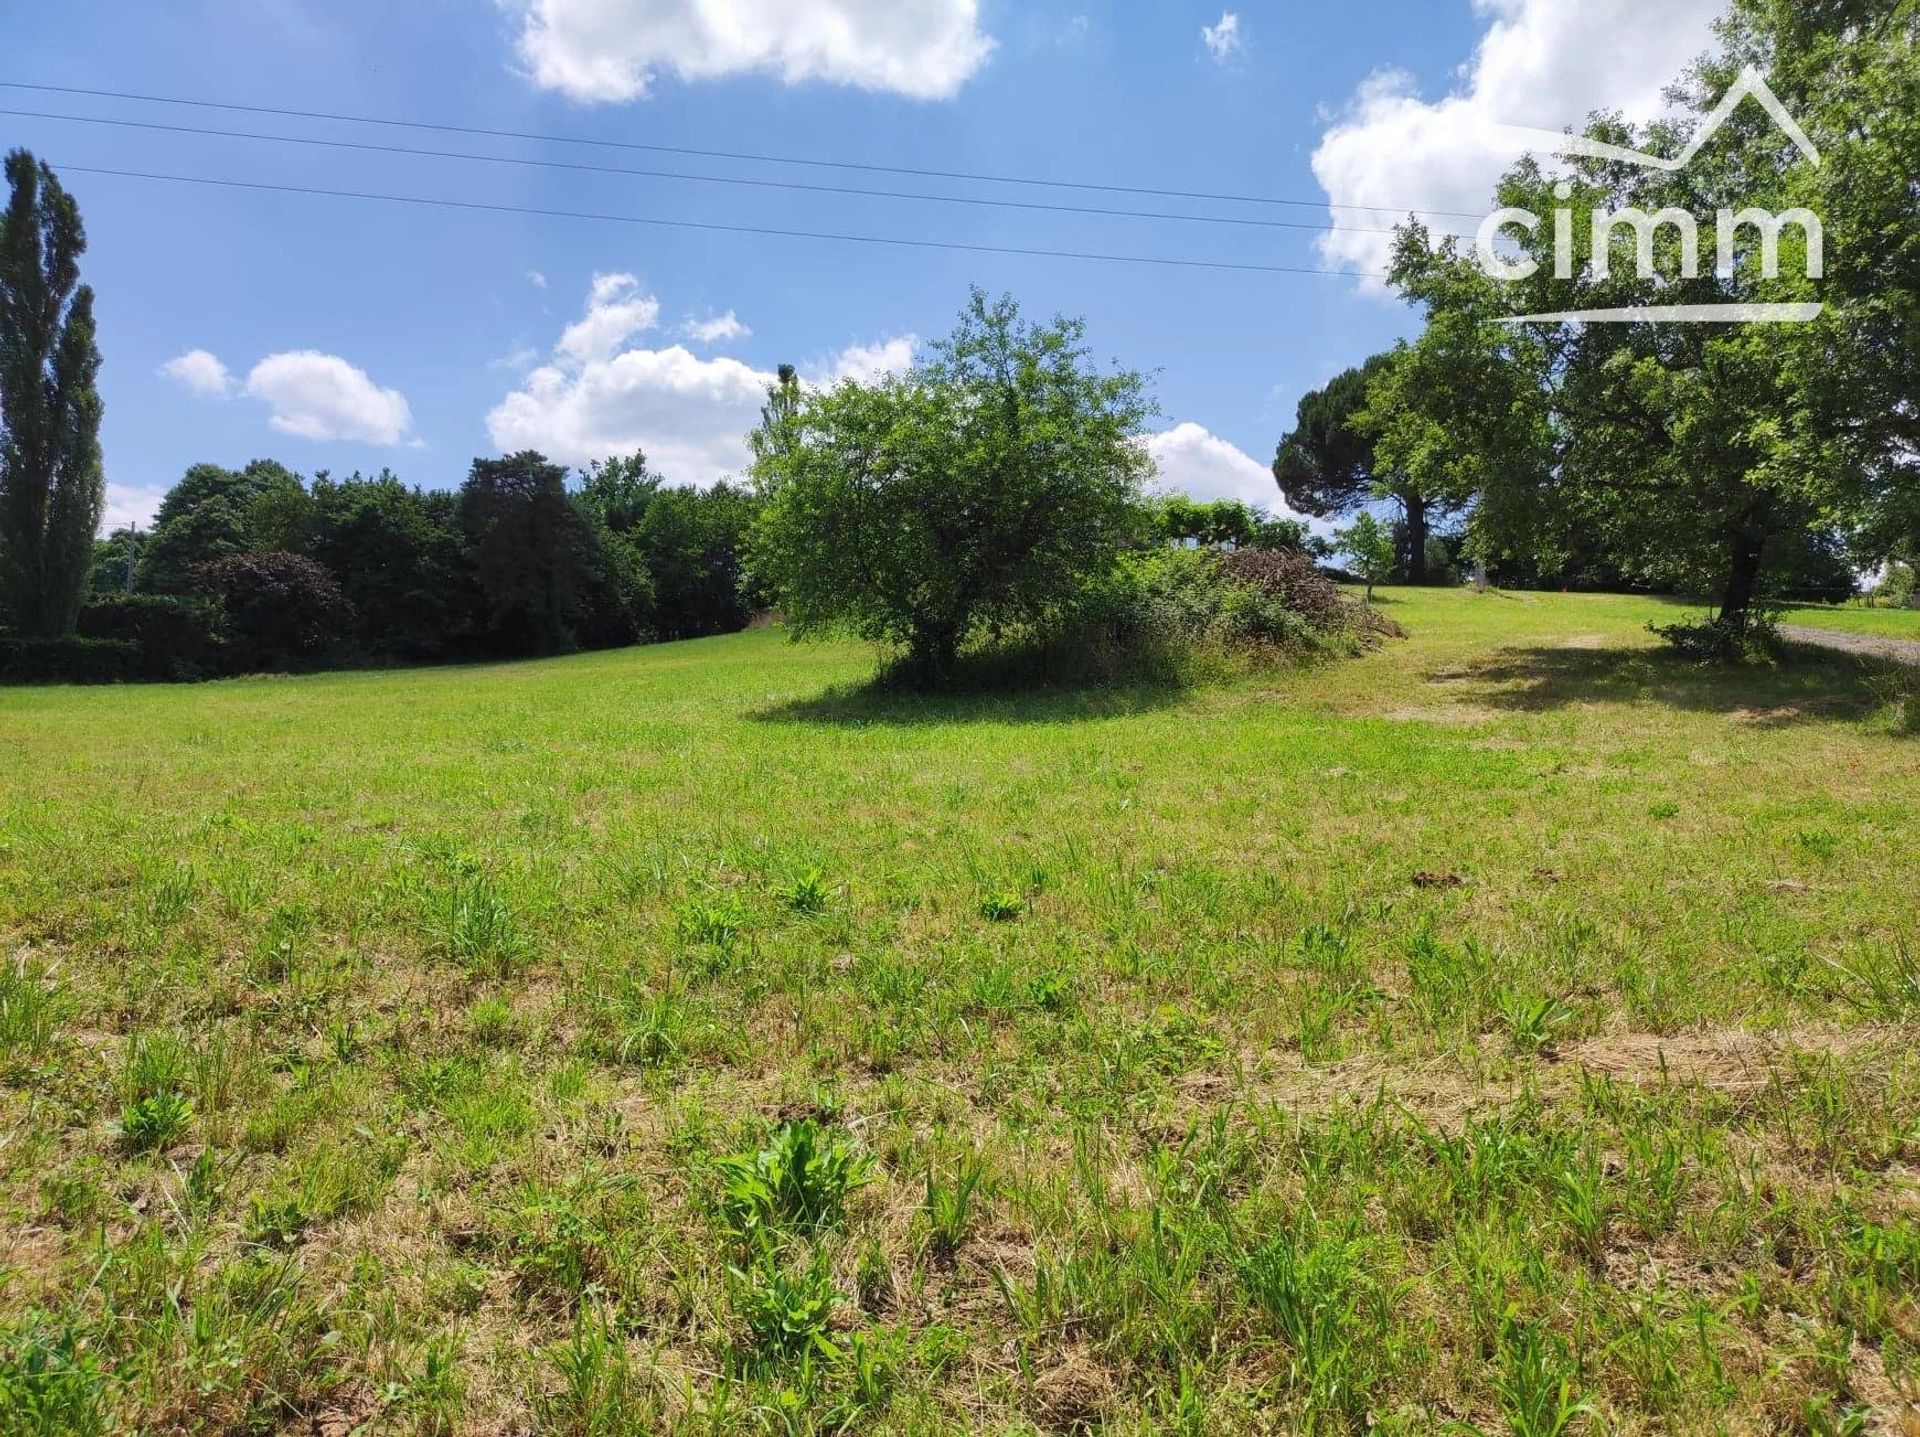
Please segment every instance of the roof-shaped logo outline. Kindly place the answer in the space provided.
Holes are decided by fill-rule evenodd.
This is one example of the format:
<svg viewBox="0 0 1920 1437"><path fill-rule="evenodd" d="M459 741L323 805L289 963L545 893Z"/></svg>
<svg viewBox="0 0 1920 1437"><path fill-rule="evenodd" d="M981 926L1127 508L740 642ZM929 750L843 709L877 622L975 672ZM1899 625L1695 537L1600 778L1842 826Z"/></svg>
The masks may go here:
<svg viewBox="0 0 1920 1437"><path fill-rule="evenodd" d="M1757 67L1749 67L1735 80L1689 144L1676 156L1667 158L1581 136L1528 127L1501 126L1508 133L1527 136L1560 155L1611 160L1669 172L1681 171L1713 138L1743 101L1751 97L1758 101L1791 142L1817 168L1821 162L1819 150L1778 99Z"/></svg>

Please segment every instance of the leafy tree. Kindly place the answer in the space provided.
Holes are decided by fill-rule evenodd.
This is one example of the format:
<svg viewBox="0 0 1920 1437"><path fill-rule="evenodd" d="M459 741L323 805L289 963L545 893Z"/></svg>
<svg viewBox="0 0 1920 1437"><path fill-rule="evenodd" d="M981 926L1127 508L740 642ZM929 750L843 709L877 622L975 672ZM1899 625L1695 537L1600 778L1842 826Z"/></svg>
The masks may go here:
<svg viewBox="0 0 1920 1437"><path fill-rule="evenodd" d="M63 638L74 630L104 504L105 485L98 434L102 409L96 386L100 358L95 341L92 289L79 283L79 260L86 243L78 208L48 166L17 149L4 162L11 197L0 223L0 608L26 636Z"/></svg>
<svg viewBox="0 0 1920 1437"><path fill-rule="evenodd" d="M1297 549L1306 547L1308 538L1305 526L1298 521L1272 518L1241 501L1230 499L1200 501L1181 494L1162 496L1150 504L1154 526L1160 537L1167 542L1191 541L1202 547Z"/></svg>
<svg viewBox="0 0 1920 1437"><path fill-rule="evenodd" d="M590 463L582 474L577 496L580 502L614 533L628 536L637 528L661 483L660 477L650 471L644 452L636 451L632 455L612 457Z"/></svg>
<svg viewBox="0 0 1920 1437"><path fill-rule="evenodd" d="M1399 356L1389 353L1372 356L1364 365L1341 372L1322 389L1305 394L1297 407L1295 428L1284 437L1276 452L1273 473L1284 498L1292 508L1318 518L1350 513L1376 498L1392 499L1403 514L1403 540L1397 560L1410 583L1426 583L1428 540L1432 524L1450 505L1448 495L1416 480L1414 476L1381 460L1368 414L1372 392L1391 374Z"/></svg>
<svg viewBox="0 0 1920 1437"><path fill-rule="evenodd" d="M459 518L482 601L482 629L485 640L499 651L519 655L551 654L575 648L583 591L591 579L594 534L565 491L566 469L531 450L498 459L476 459L460 494Z"/></svg>
<svg viewBox="0 0 1920 1437"><path fill-rule="evenodd" d="M776 383L768 388L768 402L762 406L760 422L750 437L750 443L758 459L791 448L802 392L795 367L789 364L782 364L778 366Z"/></svg>
<svg viewBox="0 0 1920 1437"><path fill-rule="evenodd" d="M1727 46L1691 77L1692 117L1643 132L1604 116L1588 132L1615 145L1676 150L1745 65L1767 61L1829 164L1806 165L1759 106L1742 106L1700 155L1676 173L1605 160L1581 160L1565 189L1528 161L1502 181L1500 204L1571 217L1574 273L1556 277L1554 223L1514 240L1538 269L1529 277L1492 287L1447 242L1435 248L1415 226L1402 239L1393 274L1403 292L1427 305L1432 365L1374 410L1384 435L1413 415L1479 486L1476 528L1533 535L1537 550L1564 549L1574 533L1588 535L1636 581L1716 593L1721 631L1739 641L1764 591L1801 581L1835 530L1874 534L1914 485L1916 205L1908 157L1914 153L1916 6L1864 7L1841 0L1815 8L1742 0L1722 34ZM1833 284L1808 278L1806 234L1790 227L1781 239L1778 273L1769 274L1751 229L1726 274L1709 258L1688 273L1679 225L1661 225L1653 243L1657 274L1641 274L1631 229L1615 230L1605 271L1592 259L1596 211L1713 213L1722 208L1811 209L1825 218ZM1826 304L1819 321L1799 326L1650 324L1524 327L1506 344L1492 337L1504 315L1646 305L1810 300ZM1420 454L1418 422L1383 444L1400 463Z"/></svg>
<svg viewBox="0 0 1920 1437"><path fill-rule="evenodd" d="M645 623L658 638L671 640L738 631L749 621L752 606L744 588L741 554L756 504L751 495L723 482L703 491L684 486L664 487L641 453L592 463L583 476L576 500L605 534L604 543L623 543L632 557L616 560L622 566L638 563L623 589L641 605ZM782 391L776 385L764 414L771 413Z"/></svg>
<svg viewBox="0 0 1920 1437"><path fill-rule="evenodd" d="M589 557L577 603L575 626L578 641L587 648L621 647L651 636L655 603L653 580L642 552L632 536L614 532L590 509L582 512L590 535Z"/></svg>
<svg viewBox="0 0 1920 1437"><path fill-rule="evenodd" d="M333 575L320 563L303 555L281 552L229 556L201 563L192 574L197 590L220 600L225 613L226 658L239 671L313 667L323 662L350 631L353 613Z"/></svg>
<svg viewBox="0 0 1920 1437"><path fill-rule="evenodd" d="M356 474L338 482L323 472L315 476L311 489L307 550L339 578L342 592L356 613L356 647L366 655L411 660L440 658L454 650L473 625L478 595L467 572L461 534L446 498L409 488L385 469L371 480Z"/></svg>
<svg viewBox="0 0 1920 1437"><path fill-rule="evenodd" d="M139 586L143 591L176 594L190 592L194 567L212 560L242 553L299 552L307 547L312 521L311 502L300 477L274 460L256 460L237 471L210 464L193 465L163 499L151 534L139 558Z"/></svg>
<svg viewBox="0 0 1920 1437"><path fill-rule="evenodd" d="M1375 585L1388 579L1392 574L1398 559L1394 537L1388 526L1384 525L1370 512L1362 510L1350 526L1336 532L1334 550L1351 558L1355 573L1365 582L1367 599L1371 600Z"/></svg>
<svg viewBox="0 0 1920 1437"><path fill-rule="evenodd" d="M738 631L747 625L753 610L743 571L743 551L758 505L751 493L721 481L704 492L687 487L661 488L655 493L632 537L650 575L654 591L654 628L661 639L678 639Z"/></svg>
<svg viewBox="0 0 1920 1437"><path fill-rule="evenodd" d="M1545 487L1555 461L1545 347L1534 333L1502 323L1512 308L1496 282L1447 245L1431 246L1424 228L1416 224L1403 230L1396 252L1395 272L1404 295L1424 307L1426 323L1418 337L1394 350L1392 363L1379 366L1368 385L1366 408L1354 420L1372 436L1378 464L1449 509L1472 505L1465 550L1483 564L1523 557L1526 572L1558 573L1594 547L1591 537L1551 519Z"/></svg>
<svg viewBox="0 0 1920 1437"><path fill-rule="evenodd" d="M1152 410L1139 374L1101 371L1091 362L1080 320L1025 323L1010 297L992 303L976 289L955 330L912 373L800 395L778 443L761 436L754 473L767 504L753 530L752 565L801 634L841 624L870 639L901 643L920 674L936 680L950 673L962 646L983 635L1045 624L1069 612L1144 527L1140 491L1150 463L1139 437Z"/></svg>
<svg viewBox="0 0 1920 1437"><path fill-rule="evenodd" d="M130 592L137 570L137 558L145 538L132 528L123 527L94 542L85 592L91 596L115 595Z"/></svg>

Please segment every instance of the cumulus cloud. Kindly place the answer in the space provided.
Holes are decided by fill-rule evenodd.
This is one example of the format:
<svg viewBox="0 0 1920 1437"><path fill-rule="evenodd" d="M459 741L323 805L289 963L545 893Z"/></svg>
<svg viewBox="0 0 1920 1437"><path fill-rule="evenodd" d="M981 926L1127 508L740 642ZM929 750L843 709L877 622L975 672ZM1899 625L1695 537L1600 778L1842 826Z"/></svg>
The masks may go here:
<svg viewBox="0 0 1920 1437"><path fill-rule="evenodd" d="M1284 517L1301 518L1285 506L1268 466L1195 422L1187 421L1149 437L1146 444L1157 470L1159 487L1169 492L1180 492L1198 500L1235 499Z"/></svg>
<svg viewBox="0 0 1920 1437"><path fill-rule="evenodd" d="M604 359L613 354L628 337L657 325L661 307L656 297L641 292L634 276L625 273L595 274L586 315L566 329L559 342L558 353L570 359L582 362Z"/></svg>
<svg viewBox="0 0 1920 1437"><path fill-rule="evenodd" d="M565 330L549 362L534 370L489 412L486 423L493 444L504 452L533 447L570 466L642 449L657 470L673 481L704 485L744 469L751 458L746 439L777 376L730 355L699 356L678 342L657 348L619 346L657 321L658 300L641 293L630 275L597 276L581 318ZM809 368L808 382L820 383L843 377L870 377L884 367L910 363L914 341L908 338L845 351ZM645 324L634 323L641 304L650 309ZM609 310L624 310L623 318L607 318Z"/></svg>
<svg viewBox="0 0 1920 1437"><path fill-rule="evenodd" d="M979 27L979 0L649 0L507 0L524 17L518 52L535 83L581 101L618 102L642 98L661 69L690 82L752 72L770 73L791 84L817 80L924 99L949 99L987 60L994 43Z"/></svg>
<svg viewBox="0 0 1920 1437"><path fill-rule="evenodd" d="M376 445L398 445L408 442L413 419L408 402L400 390L381 388L362 370L338 356L310 350L276 353L260 361L246 378L245 393L270 405L270 425L279 432L313 440L353 440Z"/></svg>
<svg viewBox="0 0 1920 1437"><path fill-rule="evenodd" d="M216 356L204 349L192 349L166 362L161 369L162 375L180 384L195 395L203 397L224 397L233 392L233 379L226 367Z"/></svg>
<svg viewBox="0 0 1920 1437"><path fill-rule="evenodd" d="M1410 76L1395 70L1378 71L1359 86L1343 112L1334 116L1312 158L1313 169L1333 206L1334 228L1319 241L1324 258L1335 266L1380 271L1391 257L1391 235L1364 232L1403 221L1409 209L1479 216L1491 206L1494 184L1525 146L1501 128L1510 125L1558 130L1579 126L1596 109L1619 109L1635 120L1653 119L1667 108L1662 93L1710 43L1712 22L1725 10L1722 0L1474 0L1490 23L1454 92L1438 100L1421 99ZM1472 218L1429 218L1433 228L1472 232ZM1373 212L1339 206L1378 206Z"/></svg>
<svg viewBox="0 0 1920 1437"><path fill-rule="evenodd" d="M243 383L236 380L223 362L204 349L187 351L163 365L161 373L201 397L231 398L242 395L265 402L270 408L269 425L279 432L314 440L351 440L389 446L411 442L412 418L409 403L400 391L380 387L364 371L339 356L311 350L281 352L267 356L254 366Z"/></svg>
<svg viewBox="0 0 1920 1437"><path fill-rule="evenodd" d="M1215 62L1223 65L1244 51L1245 43L1240 27L1239 17L1235 12L1224 11L1216 25L1202 26L1201 35L1205 47Z"/></svg>
<svg viewBox="0 0 1920 1437"><path fill-rule="evenodd" d="M752 333L751 329L738 319L733 310L728 310L725 314L703 320L688 319L682 327L682 333L687 337L703 344L721 343L747 337Z"/></svg>

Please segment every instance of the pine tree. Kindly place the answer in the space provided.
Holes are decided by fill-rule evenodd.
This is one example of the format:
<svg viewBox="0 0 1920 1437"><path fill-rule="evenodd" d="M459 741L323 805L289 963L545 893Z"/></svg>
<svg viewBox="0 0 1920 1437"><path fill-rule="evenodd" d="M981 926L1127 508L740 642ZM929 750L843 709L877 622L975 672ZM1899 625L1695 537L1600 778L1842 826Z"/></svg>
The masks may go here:
<svg viewBox="0 0 1920 1437"><path fill-rule="evenodd" d="M11 199L0 221L0 607L22 634L44 637L67 636L75 625L104 503L104 480L99 442L101 404L95 385L100 359L95 342L92 290L77 282L85 238L77 206L47 165L16 149L4 161Z"/></svg>

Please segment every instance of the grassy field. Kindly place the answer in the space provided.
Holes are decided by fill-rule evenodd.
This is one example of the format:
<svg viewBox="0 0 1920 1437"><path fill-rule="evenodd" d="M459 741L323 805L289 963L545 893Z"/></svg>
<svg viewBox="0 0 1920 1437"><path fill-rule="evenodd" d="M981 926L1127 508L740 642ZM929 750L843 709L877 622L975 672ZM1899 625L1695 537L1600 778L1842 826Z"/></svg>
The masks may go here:
<svg viewBox="0 0 1920 1437"><path fill-rule="evenodd" d="M1804 605L1783 610L1778 617L1784 623L1867 634L1879 637L1920 640L1920 610L1884 608L1876 609L1837 605Z"/></svg>
<svg viewBox="0 0 1920 1437"><path fill-rule="evenodd" d="M1686 669L1650 646L1651 600L1397 591L1384 597L1413 636L1361 660L1186 694L1142 690L913 701L863 692L868 651L790 646L775 632L522 665L0 696L0 1431L776 1431L1436 1432L1915 1431L1920 1377L1920 740L1899 734L1858 662L1839 655L1745 675Z"/></svg>

